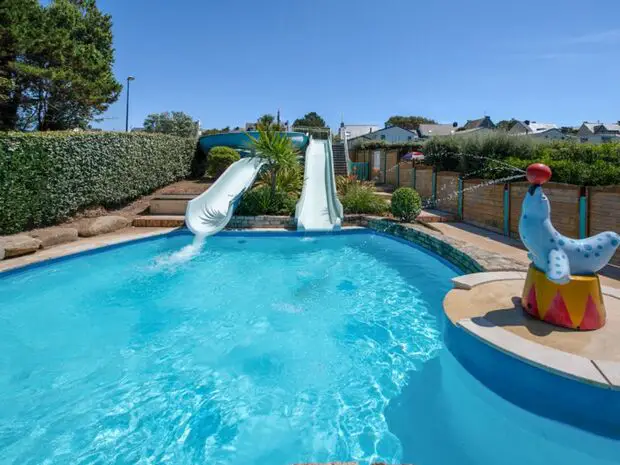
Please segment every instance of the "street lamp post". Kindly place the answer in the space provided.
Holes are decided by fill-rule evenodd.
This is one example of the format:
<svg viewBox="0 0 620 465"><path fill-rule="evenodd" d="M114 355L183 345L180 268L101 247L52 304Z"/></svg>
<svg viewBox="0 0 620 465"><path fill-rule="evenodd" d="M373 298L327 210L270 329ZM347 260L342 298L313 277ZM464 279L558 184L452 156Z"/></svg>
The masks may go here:
<svg viewBox="0 0 620 465"><path fill-rule="evenodd" d="M129 99L130 81L136 80L134 76L128 76L127 78L127 82L126 103L126 132L130 131L129 130Z"/></svg>

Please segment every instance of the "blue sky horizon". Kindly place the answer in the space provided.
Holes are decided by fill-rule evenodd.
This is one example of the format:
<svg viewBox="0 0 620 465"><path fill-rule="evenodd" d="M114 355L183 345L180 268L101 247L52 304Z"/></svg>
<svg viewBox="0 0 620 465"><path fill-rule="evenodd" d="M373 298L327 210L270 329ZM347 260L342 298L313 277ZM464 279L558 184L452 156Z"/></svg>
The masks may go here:
<svg viewBox="0 0 620 465"><path fill-rule="evenodd" d="M135 76L130 93L130 127L141 127L147 114L182 110L201 122L203 129L241 126L265 113L281 112L283 120L291 121L315 110L335 129L343 116L346 123L383 124L390 115L421 115L446 123L460 123L489 114L494 121L513 118L575 126L587 121L616 122L620 116L620 1L602 0L590 8L582 2L561 0L506 2L479 0L474 3L443 0L421 4L407 0L389 0L381 4L362 0L295 2L276 0L263 5L243 0L233 3L186 0L179 2L136 0L128 1L98 0L99 8L112 15L116 54L115 75L124 85L127 75ZM108 130L123 130L125 126L125 90L95 126Z"/></svg>

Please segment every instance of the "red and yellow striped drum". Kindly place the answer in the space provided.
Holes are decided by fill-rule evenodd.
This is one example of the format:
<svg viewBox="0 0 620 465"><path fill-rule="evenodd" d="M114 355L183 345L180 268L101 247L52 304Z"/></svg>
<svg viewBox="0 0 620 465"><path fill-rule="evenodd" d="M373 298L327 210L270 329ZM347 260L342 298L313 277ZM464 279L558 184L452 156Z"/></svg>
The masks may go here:
<svg viewBox="0 0 620 465"><path fill-rule="evenodd" d="M606 314L598 275L584 276L571 276L569 283L562 285L557 284L549 280L544 273L530 265L522 296L522 306L527 313L534 317L555 325L578 330L591 330L598 329L604 326L606 319Z"/></svg>

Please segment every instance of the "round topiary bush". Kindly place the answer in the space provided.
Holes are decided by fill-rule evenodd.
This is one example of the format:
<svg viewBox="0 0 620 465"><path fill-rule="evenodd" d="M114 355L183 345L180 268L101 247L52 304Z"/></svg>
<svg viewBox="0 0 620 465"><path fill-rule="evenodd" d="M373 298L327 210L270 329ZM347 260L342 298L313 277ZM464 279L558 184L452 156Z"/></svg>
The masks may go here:
<svg viewBox="0 0 620 465"><path fill-rule="evenodd" d="M391 201L391 211L394 216L405 222L411 222L421 213L421 199L419 194L414 189L407 187L398 188L393 194Z"/></svg>
<svg viewBox="0 0 620 465"><path fill-rule="evenodd" d="M210 149L207 159L207 171L210 176L218 178L231 164L241 159L240 158L239 154L232 148L222 146L218 146Z"/></svg>

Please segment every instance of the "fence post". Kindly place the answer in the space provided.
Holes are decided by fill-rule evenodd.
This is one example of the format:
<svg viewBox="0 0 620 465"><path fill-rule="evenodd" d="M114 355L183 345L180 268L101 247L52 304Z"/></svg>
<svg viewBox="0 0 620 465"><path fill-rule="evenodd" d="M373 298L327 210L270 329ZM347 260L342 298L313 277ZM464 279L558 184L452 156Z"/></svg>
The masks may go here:
<svg viewBox="0 0 620 465"><path fill-rule="evenodd" d="M383 180L383 184L386 184L387 168L387 152L382 152L383 154L383 173L384 175Z"/></svg>
<svg viewBox="0 0 620 465"><path fill-rule="evenodd" d="M506 183L504 186L503 197L503 231L505 236L510 236L510 184Z"/></svg>
<svg viewBox="0 0 620 465"><path fill-rule="evenodd" d="M458 216L461 221L463 220L463 202L464 198L463 183L463 178L459 175L458 182Z"/></svg>
<svg viewBox="0 0 620 465"><path fill-rule="evenodd" d="M416 166L414 161L412 168L412 175L411 180L413 190L414 189L416 189Z"/></svg>
<svg viewBox="0 0 620 465"><path fill-rule="evenodd" d="M579 238L586 238L588 231L588 201L587 190L585 186L581 186L580 190L579 205Z"/></svg>
<svg viewBox="0 0 620 465"><path fill-rule="evenodd" d="M397 187L400 187L400 163L397 163L396 167L396 175L397 179L396 181Z"/></svg>
<svg viewBox="0 0 620 465"><path fill-rule="evenodd" d="M433 167L432 172L432 195L431 193L432 205L434 209L437 195L437 176L436 167Z"/></svg>

